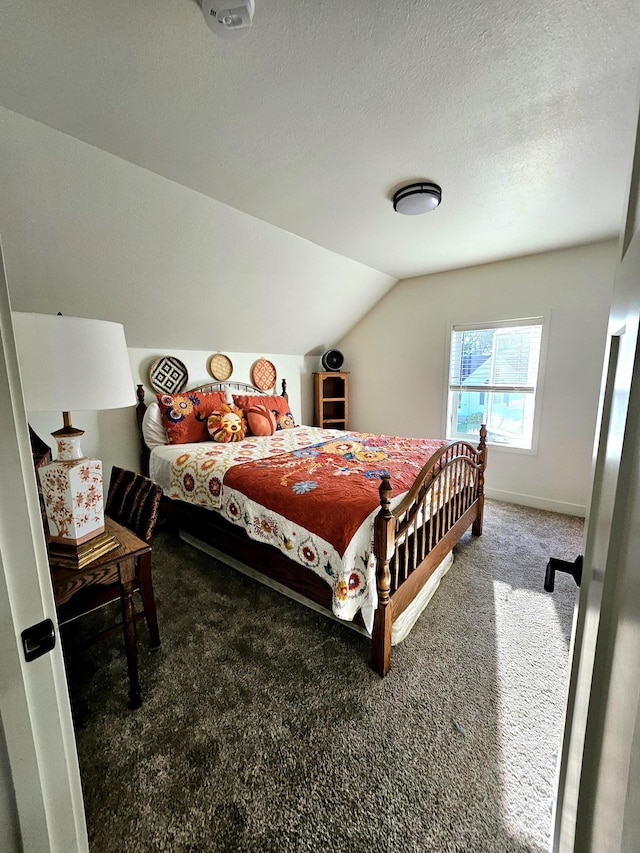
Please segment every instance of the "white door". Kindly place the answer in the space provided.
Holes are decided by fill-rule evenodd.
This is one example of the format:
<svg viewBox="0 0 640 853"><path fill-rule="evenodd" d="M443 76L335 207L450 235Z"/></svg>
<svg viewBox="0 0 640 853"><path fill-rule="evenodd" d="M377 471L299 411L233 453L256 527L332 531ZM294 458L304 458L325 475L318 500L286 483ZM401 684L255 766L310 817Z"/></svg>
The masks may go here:
<svg viewBox="0 0 640 853"><path fill-rule="evenodd" d="M638 336L640 309L640 140L637 136L628 207L617 270L609 326L609 344L605 363L592 501L587 522L582 586L574 631L573 652L564 739L560 767L553 850L579 853L640 850L640 363Z"/></svg>
<svg viewBox="0 0 640 853"><path fill-rule="evenodd" d="M0 386L0 552L0 850L33 853L88 851L84 810L73 727L48 566L15 347L4 265L0 246L0 348L2 352ZM53 650L26 662L21 632L47 619L52 620L57 640Z"/></svg>

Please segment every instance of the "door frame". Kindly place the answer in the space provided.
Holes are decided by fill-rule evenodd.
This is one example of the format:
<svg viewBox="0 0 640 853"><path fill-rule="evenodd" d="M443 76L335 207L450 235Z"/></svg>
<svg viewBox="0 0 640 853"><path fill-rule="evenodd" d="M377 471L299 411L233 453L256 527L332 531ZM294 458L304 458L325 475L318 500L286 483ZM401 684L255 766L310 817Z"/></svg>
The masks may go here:
<svg viewBox="0 0 640 853"><path fill-rule="evenodd" d="M58 629L27 423L16 352L7 282L0 242L0 397L3 401L0 411L0 471L0 648L0 739L4 736L7 749L0 751L0 793L9 812L7 823L11 847L26 853L86 853L88 843L79 767L64 664ZM56 644L53 650L28 663L25 659L21 634L27 628L48 618L55 626Z"/></svg>
<svg viewBox="0 0 640 853"><path fill-rule="evenodd" d="M608 343L599 410L592 498L586 528L582 586L572 639L571 664L563 743L559 767L553 846L554 852L636 849L640 838L640 814L633 801L639 793L630 789L633 777L632 768L640 768L636 727L640 726L640 677L637 670L640 636L627 628L638 623L637 568L640 549L636 523L630 523L635 505L640 501L640 487L637 476L640 436L638 425L640 361L640 90L636 100L637 127L609 320Z"/></svg>

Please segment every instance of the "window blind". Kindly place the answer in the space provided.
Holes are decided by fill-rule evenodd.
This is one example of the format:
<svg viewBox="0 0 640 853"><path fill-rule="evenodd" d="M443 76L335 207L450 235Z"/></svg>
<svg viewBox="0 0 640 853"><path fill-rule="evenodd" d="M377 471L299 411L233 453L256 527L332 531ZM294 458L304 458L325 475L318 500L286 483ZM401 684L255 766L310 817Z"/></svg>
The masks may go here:
<svg viewBox="0 0 640 853"><path fill-rule="evenodd" d="M449 385L451 391L461 391L476 392L493 391L531 394L535 392L539 365L542 330L542 317L473 325L455 325L452 331Z"/></svg>

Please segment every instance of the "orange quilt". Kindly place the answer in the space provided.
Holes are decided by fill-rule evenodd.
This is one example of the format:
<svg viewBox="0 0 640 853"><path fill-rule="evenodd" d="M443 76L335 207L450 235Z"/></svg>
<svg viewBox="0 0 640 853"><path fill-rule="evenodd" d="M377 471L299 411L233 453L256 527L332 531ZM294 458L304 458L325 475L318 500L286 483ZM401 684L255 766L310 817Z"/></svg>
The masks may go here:
<svg viewBox="0 0 640 853"><path fill-rule="evenodd" d="M341 557L364 520L379 506L379 487L381 474L390 474L394 496L407 491L428 459L445 444L445 440L415 439L360 433L355 433L266 459L252 461L230 468L224 476L224 486L231 488L330 543Z"/></svg>

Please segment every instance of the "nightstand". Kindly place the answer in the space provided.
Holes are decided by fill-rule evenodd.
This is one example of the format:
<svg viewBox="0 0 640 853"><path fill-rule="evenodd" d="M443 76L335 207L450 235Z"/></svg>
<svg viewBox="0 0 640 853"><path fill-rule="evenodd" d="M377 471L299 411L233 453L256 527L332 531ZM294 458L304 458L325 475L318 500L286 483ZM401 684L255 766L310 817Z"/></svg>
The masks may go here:
<svg viewBox="0 0 640 853"><path fill-rule="evenodd" d="M129 706L136 709L141 703L141 690L138 677L136 614L133 601L134 583L136 579L136 562L140 559L150 559L151 546L124 527L105 515L105 532L115 537L117 545L80 569L69 568L55 563L56 555L50 552L50 568L60 627L90 611L100 604L100 589L90 590L98 594L91 597L91 606L87 606L81 593L91 587L105 586L105 593L109 593L109 585L119 583L122 617L129 682ZM117 625L98 636L109 636L121 626Z"/></svg>

